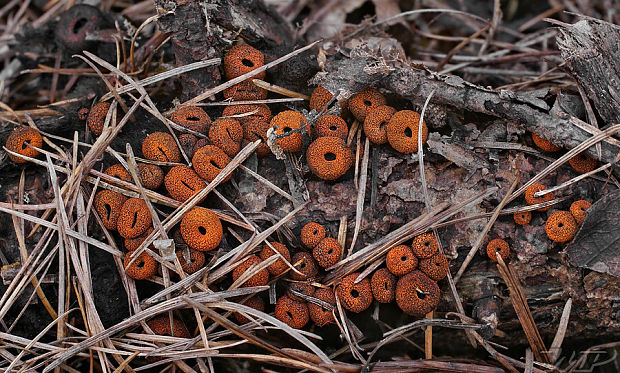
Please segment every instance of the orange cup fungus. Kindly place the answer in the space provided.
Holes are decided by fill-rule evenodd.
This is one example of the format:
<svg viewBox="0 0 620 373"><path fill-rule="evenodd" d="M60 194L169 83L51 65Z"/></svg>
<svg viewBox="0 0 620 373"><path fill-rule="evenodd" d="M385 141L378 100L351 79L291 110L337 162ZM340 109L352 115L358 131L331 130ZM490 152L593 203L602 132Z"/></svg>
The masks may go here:
<svg viewBox="0 0 620 373"><path fill-rule="evenodd" d="M397 277L390 272L387 268L382 268L374 272L370 282L371 286L372 294L375 300L376 300L380 303L389 303L393 301L395 296L395 290L397 279Z"/></svg>
<svg viewBox="0 0 620 373"><path fill-rule="evenodd" d="M497 238L489 242L486 249L488 257L493 261L496 262L498 261L497 257L498 253L505 261L509 256L510 252L510 248L508 243L504 240Z"/></svg>
<svg viewBox="0 0 620 373"><path fill-rule="evenodd" d="M531 220L532 216L531 212L529 211L523 211L521 212L516 212L513 214L514 222L518 224L523 226L529 224Z"/></svg>
<svg viewBox="0 0 620 373"><path fill-rule="evenodd" d="M335 322L334 316L331 309L325 307L321 305L310 302L306 303L308 304L309 314L311 319L317 326L321 327L329 324ZM314 292L313 297L330 304L335 305L336 301L334 293L331 289L327 288L319 288Z"/></svg>
<svg viewBox="0 0 620 373"><path fill-rule="evenodd" d="M533 205L545 202L551 201L555 198L552 192L543 195L538 197L533 196L536 192L541 191L547 189L545 185L539 184L532 184L526 189L525 194L525 200L528 205ZM538 211L545 211L550 210L551 206L542 207L536 210Z"/></svg>
<svg viewBox="0 0 620 373"><path fill-rule="evenodd" d="M392 117L396 113L396 109L390 106L382 105L377 107L368 113L363 123L363 127L364 133L370 141L376 144L384 144L388 142L387 131L387 124Z"/></svg>
<svg viewBox="0 0 620 373"><path fill-rule="evenodd" d="M200 207L193 207L182 219L180 225L180 229L182 237L186 244L194 250L203 251L209 251L215 249L220 243L223 234L223 230L221 222L217 215L212 211L208 209Z"/></svg>
<svg viewBox="0 0 620 373"><path fill-rule="evenodd" d="M440 290L436 282L420 271L417 270L407 274L399 279L396 286L396 292L395 296L397 304L402 311L409 315L417 317L422 317L435 309L439 303L440 297Z"/></svg>
<svg viewBox="0 0 620 373"><path fill-rule="evenodd" d="M226 78L230 80L250 72L264 65L264 55L258 50L252 46L241 44L236 44L226 54L223 61L225 74ZM256 79L264 79L266 72L264 71L253 76Z"/></svg>
<svg viewBox="0 0 620 373"><path fill-rule="evenodd" d="M532 133L532 139L536 146L542 150L548 152L555 152L561 150L561 147L555 145L543 138L534 133Z"/></svg>
<svg viewBox="0 0 620 373"><path fill-rule="evenodd" d="M291 110L287 110L279 113L271 120L270 125L274 128L275 132L278 137L276 141L277 145L281 147L283 151L292 152L299 152L302 148L303 142L302 127L307 126L307 120L301 113Z"/></svg>
<svg viewBox="0 0 620 373"><path fill-rule="evenodd" d="M157 271L157 261L144 251L139 255L133 263L129 264L132 260L131 256L131 252L125 255L124 262L125 273L130 277L136 280L143 280L148 278L154 275Z"/></svg>
<svg viewBox="0 0 620 373"><path fill-rule="evenodd" d="M331 136L340 138L346 141L348 134L348 127L346 122L340 116L334 115L326 115L321 117L315 122L314 129L314 133L315 137L320 137Z"/></svg>
<svg viewBox="0 0 620 373"><path fill-rule="evenodd" d="M30 127L19 127L14 129L8 137L6 143L6 148L11 151L27 157L35 158L39 155L39 151L26 145L28 144L37 148L41 148L43 141L42 137L38 131ZM11 160L16 163L25 163L26 160L11 154L8 154Z"/></svg>
<svg viewBox="0 0 620 373"><path fill-rule="evenodd" d="M555 242L564 243L572 240L577 231L578 227L577 222L571 213L567 211L558 211L549 216L545 225L545 231L549 239Z"/></svg>
<svg viewBox="0 0 620 373"><path fill-rule="evenodd" d="M418 259L410 247L406 245L398 245L389 250L386 256L386 265L389 271L395 275L401 276L413 271L418 265Z"/></svg>
<svg viewBox="0 0 620 373"><path fill-rule="evenodd" d="M425 233L414 237L412 245L412 250L416 257L420 259L426 259L432 257L438 250L438 245L436 240L434 234L430 233Z"/></svg>
<svg viewBox="0 0 620 373"><path fill-rule="evenodd" d="M386 129L388 141L393 148L398 151L405 154L410 154L418 151L418 139L420 115L416 112L409 110L402 110L394 113L388 122ZM425 144L428 138L428 129L425 122L422 120L421 145Z"/></svg>
<svg viewBox="0 0 620 373"><path fill-rule="evenodd" d="M578 224L582 224L585 219L587 214L586 210L590 208L592 204L588 201L584 200L579 200L572 203L569 209L575 220Z"/></svg>
<svg viewBox="0 0 620 373"><path fill-rule="evenodd" d="M275 315L277 319L285 323L290 327L298 329L303 328L308 322L310 318L308 307L306 303L296 301L284 295L277 300L275 307Z"/></svg>
<svg viewBox="0 0 620 373"><path fill-rule="evenodd" d="M271 275L276 276L280 275L289 268L288 266L282 258L280 258L268 266L267 269ZM271 245L286 261L290 262L291 257L288 248L284 244L277 242L270 242ZM259 254L260 257L264 262L272 256L276 254L272 248L269 245L265 244Z"/></svg>
<svg viewBox="0 0 620 373"><path fill-rule="evenodd" d="M386 104L386 98L376 89L371 87L367 87L351 98L348 103L348 107L351 112L360 123L364 122L368 114L377 107Z"/></svg>
<svg viewBox="0 0 620 373"><path fill-rule="evenodd" d="M206 134L207 131L211 123L211 119L207 113L202 108L194 106L185 106L178 109L172 114L170 119L175 123L186 128L199 133Z"/></svg>
<svg viewBox="0 0 620 373"><path fill-rule="evenodd" d="M272 112L266 104L241 104L239 105L232 105L224 107L222 114L223 117L232 117L237 120L243 125L256 121L270 122L272 118Z"/></svg>
<svg viewBox="0 0 620 373"><path fill-rule="evenodd" d="M290 271L290 277L294 280L306 280L313 277L317 275L318 272L317 265L311 254L308 252L301 251L294 254L291 260L291 264L293 264L295 269L301 273L301 275L293 271Z"/></svg>
<svg viewBox="0 0 620 373"><path fill-rule="evenodd" d="M222 92L225 99L230 99L236 101L263 100L267 98L268 92L267 90L256 85L252 81L252 79L248 79L231 87L227 88Z"/></svg>
<svg viewBox="0 0 620 373"><path fill-rule="evenodd" d="M592 171L596 168L597 164L597 160L591 157L585 153L580 153L575 156L568 161L570 165L576 172L581 173L586 173Z"/></svg>
<svg viewBox="0 0 620 373"><path fill-rule="evenodd" d="M232 158L240 151L243 138L243 129L240 123L234 119L217 119L209 129L209 137L212 143L224 151L228 156Z"/></svg>
<svg viewBox="0 0 620 373"><path fill-rule="evenodd" d="M201 268L202 268L205 262L205 256L203 252L189 248L186 253L184 250L177 251L176 255L182 268L184 272L188 274L192 274L196 272Z"/></svg>
<svg viewBox="0 0 620 373"><path fill-rule="evenodd" d="M330 137L319 137L311 143L307 150L306 156L309 168L314 175L324 180L335 180L342 176L348 171L352 164L353 160L353 156L351 150L341 138L328 136Z"/></svg>
<svg viewBox="0 0 620 373"><path fill-rule="evenodd" d="M364 278L360 282L356 283L354 282L359 275L359 273L353 273L344 277L340 283L336 286L336 293L343 307L352 312L359 313L367 309L372 304L373 298L370 282L368 278Z"/></svg>
<svg viewBox="0 0 620 373"><path fill-rule="evenodd" d="M178 163L181 161L181 154L174 139L170 134L162 132L155 132L148 135L142 143L142 151L144 158L155 161Z"/></svg>
<svg viewBox="0 0 620 373"><path fill-rule="evenodd" d="M320 267L324 268L328 268L336 264L341 258L342 252L342 248L336 239L330 237L326 237L317 244L313 249L313 256Z"/></svg>
<svg viewBox="0 0 620 373"><path fill-rule="evenodd" d="M172 198L178 201L183 202L189 199L196 193L205 188L206 184L194 170L184 165L180 165L171 168L164 178L164 184L166 189Z"/></svg>
<svg viewBox="0 0 620 373"><path fill-rule="evenodd" d="M124 243L125 249L129 252L133 251L139 248L142 243L153 231L154 229L151 225L144 233L137 237L133 238L125 238ZM152 244L148 247L151 248L153 247Z"/></svg>
<svg viewBox="0 0 620 373"><path fill-rule="evenodd" d="M262 298L258 296L253 296L244 302L239 302L242 304L249 307L259 311L264 312L265 310L265 304ZM234 313L235 318L239 324L244 324L251 321L239 312Z"/></svg>
<svg viewBox="0 0 620 373"><path fill-rule="evenodd" d="M254 121L246 124L243 129L244 133L244 139L249 142L253 142L258 140L262 140L256 150L258 157L264 157L270 154L271 150L267 144L267 132L270 127L270 123L262 121Z"/></svg>
<svg viewBox="0 0 620 373"><path fill-rule="evenodd" d="M152 217L145 201L139 198L129 198L123 205L120 212L117 223L117 232L124 238L135 238L147 231L152 224Z"/></svg>
<svg viewBox="0 0 620 373"><path fill-rule="evenodd" d="M306 247L310 249L314 248L321 240L325 238L326 234L325 228L321 224L314 222L309 222L302 228L301 233L301 238L302 244Z"/></svg>
<svg viewBox="0 0 620 373"><path fill-rule="evenodd" d="M139 163L137 167L138 167L138 172L140 176L141 182L144 187L148 189L154 190L158 188L162 185L164 178L164 172L161 167L153 164Z"/></svg>
<svg viewBox="0 0 620 373"><path fill-rule="evenodd" d="M117 230L117 224L121 211L123 205L127 199L125 196L117 192L106 190L102 190L96 193L93 203L93 206L101 219L105 228L109 230Z"/></svg>
<svg viewBox="0 0 620 373"><path fill-rule="evenodd" d="M95 104L89 112L87 118L87 125L90 130L93 134L97 136L101 135L104 127L106 117L110 107L111 106L109 102L100 102Z"/></svg>
<svg viewBox="0 0 620 373"><path fill-rule="evenodd" d="M195 171L197 174L208 182L212 182L222 170L232 160L223 150L216 146L212 145L205 145L196 151L192 159L192 163ZM225 182L229 180L231 175L222 181Z"/></svg>
<svg viewBox="0 0 620 373"><path fill-rule="evenodd" d="M252 254L247 256L243 260L233 271L232 278L233 276L233 281L237 281L237 279L251 267L254 269L263 262L258 256ZM269 271L265 268L256 273L251 277L244 282L241 286L243 287L262 286L267 284L269 280Z"/></svg>
<svg viewBox="0 0 620 373"><path fill-rule="evenodd" d="M315 290L313 286L309 283L305 282L292 282L289 286L286 292L287 296L294 300L301 302L306 302L306 299L299 296L295 293L299 293L308 296L313 296Z"/></svg>
<svg viewBox="0 0 620 373"><path fill-rule="evenodd" d="M425 259L420 259L418 267L420 271L421 271L434 281L439 281L446 277L449 270L449 265L446 257L443 253L437 252L432 257Z"/></svg>
<svg viewBox="0 0 620 373"><path fill-rule="evenodd" d="M132 182L132 178L130 173L122 164L118 163L110 166L104 171L104 174L108 175L127 182Z"/></svg>
<svg viewBox="0 0 620 373"><path fill-rule="evenodd" d="M333 94L323 87L319 86L314 89L311 95L309 102L309 106L311 110L321 111L333 97Z"/></svg>
<svg viewBox="0 0 620 373"><path fill-rule="evenodd" d="M168 316L158 316L148 321L147 324L152 331L157 335L170 336L182 338L189 338L190 334L185 324L180 320L173 317L172 322ZM170 328L172 323L172 329Z"/></svg>

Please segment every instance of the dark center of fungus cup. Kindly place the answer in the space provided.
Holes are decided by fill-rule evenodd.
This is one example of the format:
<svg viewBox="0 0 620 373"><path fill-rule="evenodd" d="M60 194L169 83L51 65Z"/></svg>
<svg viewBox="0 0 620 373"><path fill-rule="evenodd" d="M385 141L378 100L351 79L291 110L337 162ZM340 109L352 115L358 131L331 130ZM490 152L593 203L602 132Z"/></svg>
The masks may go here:
<svg viewBox="0 0 620 373"><path fill-rule="evenodd" d="M358 298L360 294L359 293L357 290L353 289L352 289L350 293L353 298Z"/></svg>
<svg viewBox="0 0 620 373"><path fill-rule="evenodd" d="M201 119L195 116L190 116L185 118L187 121L198 121Z"/></svg>
<svg viewBox="0 0 620 373"><path fill-rule="evenodd" d="M424 292L420 290L416 290L416 294L417 296L420 300L424 300L426 298L427 294Z"/></svg>
<svg viewBox="0 0 620 373"><path fill-rule="evenodd" d="M207 231L205 227L201 226L200 227L199 225L198 230L201 235L206 235Z"/></svg>
<svg viewBox="0 0 620 373"><path fill-rule="evenodd" d="M559 222L558 225L559 228L562 228L563 227L563 223L561 222Z"/></svg>
<svg viewBox="0 0 620 373"><path fill-rule="evenodd" d="M131 226L130 226L132 229L135 228L135 227L137 223L138 217L138 213L139 212L135 211L133 217Z"/></svg>
<svg viewBox="0 0 620 373"><path fill-rule="evenodd" d="M406 261L408 260L408 256L404 255L400 257L401 261Z"/></svg>
<svg viewBox="0 0 620 373"><path fill-rule="evenodd" d="M143 269L145 265L145 261L143 260L138 260L137 262L136 260L136 265L138 269Z"/></svg>
<svg viewBox="0 0 620 373"><path fill-rule="evenodd" d="M254 67L255 64L250 60L245 58L241 60L241 62L244 66L249 67Z"/></svg>
<svg viewBox="0 0 620 373"><path fill-rule="evenodd" d="M406 127L404 131L405 136L408 137L412 137L413 134L411 129L408 127Z"/></svg>
<svg viewBox="0 0 620 373"><path fill-rule="evenodd" d="M368 107L372 106L372 102L369 100L364 100L363 102L365 106L370 106Z"/></svg>
<svg viewBox="0 0 620 373"><path fill-rule="evenodd" d="M330 254L334 253L333 252L333 249L331 248L330 248L327 253Z"/></svg>
<svg viewBox="0 0 620 373"><path fill-rule="evenodd" d="M184 186L193 191L195 191L194 188L193 188L183 180L181 180L181 182Z"/></svg>
<svg viewBox="0 0 620 373"><path fill-rule="evenodd" d="M332 125L332 126L329 127L330 131L336 131L337 129L337 127Z"/></svg>
<svg viewBox="0 0 620 373"><path fill-rule="evenodd" d="M32 140L29 139L25 140L22 144L22 150L25 150L27 148L31 141Z"/></svg>
<svg viewBox="0 0 620 373"><path fill-rule="evenodd" d="M333 153L329 152L324 154L324 157L326 161L332 161L336 160L337 156Z"/></svg>
<svg viewBox="0 0 620 373"><path fill-rule="evenodd" d="M291 312L287 310L285 313L286 313L287 317L291 319L292 321L293 317L293 316Z"/></svg>
<svg viewBox="0 0 620 373"><path fill-rule="evenodd" d="M103 207L104 207L106 215L105 219L108 220L110 220L110 217L112 208L110 204L106 203L105 203Z"/></svg>
<svg viewBox="0 0 620 373"><path fill-rule="evenodd" d="M73 26L72 31L75 34L79 34L84 27L85 27L88 22L88 19L84 17L83 17L76 20Z"/></svg>
<svg viewBox="0 0 620 373"><path fill-rule="evenodd" d="M161 147L158 146L157 148L160 153L164 156L165 160L169 162L170 161L167 155L165 150Z"/></svg>

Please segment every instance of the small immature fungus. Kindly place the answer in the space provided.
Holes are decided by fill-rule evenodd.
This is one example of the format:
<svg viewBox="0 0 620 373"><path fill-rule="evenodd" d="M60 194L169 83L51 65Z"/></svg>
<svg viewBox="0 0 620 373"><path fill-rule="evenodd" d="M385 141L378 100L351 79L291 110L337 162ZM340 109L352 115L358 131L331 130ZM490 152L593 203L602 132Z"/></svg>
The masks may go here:
<svg viewBox="0 0 620 373"><path fill-rule="evenodd" d="M408 273L413 271L418 265L418 260L409 246L405 245L398 245L389 250L386 256L386 266L390 272L397 276L402 276Z"/></svg>
<svg viewBox="0 0 620 373"><path fill-rule="evenodd" d="M572 203L569 209L575 220L578 224L582 224L585 219L587 215L586 210L590 208L592 204L588 201L584 200L579 200Z"/></svg>
<svg viewBox="0 0 620 373"><path fill-rule="evenodd" d="M399 152L406 154L414 153L418 151L418 139L420 115L416 112L409 110L402 110L394 113L388 122L386 129L388 141L392 147ZM421 144L424 145L428 138L428 129L425 122L422 120L422 133Z"/></svg>
<svg viewBox="0 0 620 373"><path fill-rule="evenodd" d="M117 232L124 238L135 238L147 231L152 224L152 217L145 201L139 198L129 198L123 205L120 212L117 223Z"/></svg>
<svg viewBox="0 0 620 373"><path fill-rule="evenodd" d="M118 163L110 166L104 171L104 174L108 175L127 182L132 182L132 178L130 173L129 172L122 164Z"/></svg>
<svg viewBox="0 0 620 373"><path fill-rule="evenodd" d="M124 243L125 249L129 252L133 251L139 248L142 243L153 231L154 229L151 225L144 233L137 237L133 238L125 238ZM153 247L152 244L148 247L151 248Z"/></svg>
<svg viewBox="0 0 620 373"><path fill-rule="evenodd" d="M359 275L359 273L353 273L344 277L340 283L336 286L336 293L343 307L352 312L359 313L367 309L372 304L373 298L370 282L368 278L364 278L360 282L356 283L354 282Z"/></svg>
<svg viewBox="0 0 620 373"><path fill-rule="evenodd" d="M346 141L348 134L348 127L346 122L340 116L334 115L326 115L321 117L315 122L314 129L314 137L320 137L331 136L341 138Z"/></svg>
<svg viewBox="0 0 620 373"><path fill-rule="evenodd" d="M244 302L239 302L242 304L249 307L259 311L264 312L265 310L265 304L262 298L258 296L253 296ZM235 318L239 324L244 324L251 321L239 312L235 312L234 315Z"/></svg>
<svg viewBox="0 0 620 373"><path fill-rule="evenodd" d="M196 151L192 159L192 163L196 174L204 179L208 182L212 182L231 160L231 159L223 150L216 146L212 145L205 145ZM222 181L225 182L229 180L231 175L230 175Z"/></svg>
<svg viewBox="0 0 620 373"><path fill-rule="evenodd" d="M268 266L267 269L271 275L276 276L280 275L289 268L288 266L282 258L280 258ZM277 242L270 242L271 246L287 261L290 262L291 257L288 248L284 244ZM272 256L277 254L274 251L269 245L265 244L259 254L260 258L265 261Z"/></svg>
<svg viewBox="0 0 620 373"><path fill-rule="evenodd" d="M549 216L545 225L545 231L549 239L555 242L564 243L572 240L578 229L578 225L577 222L571 213L567 211L558 211Z"/></svg>
<svg viewBox="0 0 620 373"><path fill-rule="evenodd" d="M291 260L291 264L293 264L295 269L301 273L301 275L293 271L290 271L290 275L291 279L300 281L305 280L312 278L317 275L318 271L317 265L311 254L308 252L301 251L294 254Z"/></svg>
<svg viewBox="0 0 620 373"><path fill-rule="evenodd" d="M244 133L244 139L249 142L253 142L261 139L261 142L256 150L258 156L262 158L270 154L271 150L267 144L267 132L271 126L270 127L270 123L261 121L256 121L245 124L243 129Z"/></svg>
<svg viewBox="0 0 620 373"><path fill-rule="evenodd" d="M276 318L293 328L300 329L304 327L308 322L310 318L307 304L293 300L285 295L279 298L275 306L275 314Z"/></svg>
<svg viewBox="0 0 620 373"><path fill-rule="evenodd" d="M267 98L268 92L267 90L256 85L252 81L252 79L248 79L231 87L227 88L222 92L225 99L229 99L233 101L242 101L259 100L263 100Z"/></svg>
<svg viewBox="0 0 620 373"><path fill-rule="evenodd" d="M109 230L117 230L117 224L121 211L123 205L127 199L125 196L120 193L108 190L102 190L96 193L93 203L93 206L101 219L105 228Z"/></svg>
<svg viewBox="0 0 620 373"><path fill-rule="evenodd" d="M263 66L264 64L264 55L258 50L252 46L241 44L236 44L226 54L223 61L225 74L226 78L230 80L245 74ZM253 76L253 78L260 79L264 79L266 72L264 71Z"/></svg>
<svg viewBox="0 0 620 373"><path fill-rule="evenodd" d="M190 334L185 324L180 320L176 318L172 318L172 322L168 316L158 316L148 321L147 324L152 331L157 335L170 336L182 338L189 338ZM171 330L171 323L173 328Z"/></svg>
<svg viewBox="0 0 620 373"><path fill-rule="evenodd" d="M237 120L243 125L256 121L270 122L272 118L272 112L266 104L241 104L239 105L231 105L224 108L222 113L222 117L232 117Z"/></svg>
<svg viewBox="0 0 620 373"><path fill-rule="evenodd" d="M177 251L176 255L182 268L184 272L188 274L192 274L196 272L201 268L202 268L205 262L205 256L203 252L189 248L188 247L187 251L183 250Z"/></svg>
<svg viewBox="0 0 620 373"><path fill-rule="evenodd" d="M308 296L313 296L315 290L314 286L307 282L294 282L289 285L286 294L292 299L301 302L305 302L307 300L301 297L296 293L299 293Z"/></svg>
<svg viewBox="0 0 620 373"><path fill-rule="evenodd" d="M411 316L420 317L425 315L436 308L440 299L440 290L436 282L420 271L416 270L400 278L397 283L396 288L396 303L402 311Z"/></svg>
<svg viewBox="0 0 620 373"><path fill-rule="evenodd" d="M179 135L178 136L179 143L181 148L190 159L193 155L195 146L198 140L198 138L197 137L191 134L184 133Z"/></svg>
<svg viewBox="0 0 620 373"><path fill-rule="evenodd" d="M543 138L534 133L532 133L532 139L536 146L540 149L547 152L555 152L561 150L561 147L555 145Z"/></svg>
<svg viewBox="0 0 620 373"><path fill-rule="evenodd" d="M137 167L140 178L142 184L145 188L153 190L158 189L162 185L164 178L164 172L161 167L153 164L139 163Z"/></svg>
<svg viewBox="0 0 620 373"><path fill-rule="evenodd" d="M136 259L133 263L129 264L132 260L131 255L131 251L125 255L124 262L125 273L130 277L136 280L143 280L148 278L154 275L157 271L157 261L153 258L146 252L142 252Z"/></svg>
<svg viewBox="0 0 620 373"><path fill-rule="evenodd" d="M356 119L362 124L365 120L367 115L374 109L379 106L386 104L386 98L376 89L371 87L367 87L349 100L348 105L349 109Z"/></svg>
<svg viewBox="0 0 620 373"><path fill-rule="evenodd" d="M77 4L62 13L56 27L54 34L68 53L77 53L89 48L93 45L93 41L87 38L87 34L93 34L102 27L105 26L106 18L97 7L85 4Z"/></svg>
<svg viewBox="0 0 620 373"><path fill-rule="evenodd" d="M219 245L222 238L223 232L221 221L214 212L208 209L200 207L193 207L182 219L180 225L180 229L182 237L186 244L194 250L203 251L209 251L214 249Z"/></svg>
<svg viewBox="0 0 620 373"><path fill-rule="evenodd" d="M341 138L328 136L330 137L320 137L313 141L308 148L306 155L309 168L314 175L324 180L335 180L344 175L349 169L353 162L353 155L350 149Z"/></svg>
<svg viewBox="0 0 620 373"><path fill-rule="evenodd" d="M583 174L592 171L596 168L597 164L597 160L582 152L578 154L569 160L570 166L577 172Z"/></svg>
<svg viewBox="0 0 620 373"><path fill-rule="evenodd" d="M430 233L425 233L414 237L412 245L412 250L415 256L420 259L426 259L432 257L438 250L438 245L434 234Z"/></svg>
<svg viewBox="0 0 620 373"><path fill-rule="evenodd" d="M497 257L498 253L504 261L508 259L510 252L510 248L508 243L504 240L497 238L489 242L486 249L488 257L493 261L496 262L498 261Z"/></svg>
<svg viewBox="0 0 620 373"><path fill-rule="evenodd" d="M164 184L166 189L172 198L178 201L183 202L187 200L206 187L206 184L194 170L184 165L180 165L171 168L164 178Z"/></svg>
<svg viewBox="0 0 620 373"><path fill-rule="evenodd" d="M532 184L526 189L525 194L525 200L528 205L533 205L545 202L551 201L555 198L552 192L543 195L538 197L533 196L536 192L541 191L547 189L546 185L538 184ZM550 210L551 206L542 207L536 210L538 211L545 211Z"/></svg>
<svg viewBox="0 0 620 373"><path fill-rule="evenodd" d="M328 268L336 264L341 258L342 252L342 248L336 239L331 237L326 237L317 244L313 249L313 256L320 267L324 268Z"/></svg>
<svg viewBox="0 0 620 373"><path fill-rule="evenodd" d="M148 135L142 143L142 151L144 158L155 161L178 163L181 161L181 154L174 139L170 134L162 132L155 132Z"/></svg>
<svg viewBox="0 0 620 373"><path fill-rule="evenodd" d="M211 119L207 113L202 108L194 106L186 106L178 109L172 114L170 119L175 123L198 133L206 134L207 131L211 123Z"/></svg>
<svg viewBox="0 0 620 373"><path fill-rule="evenodd" d="M302 228L301 233L301 241L304 246L310 249L314 248L326 235L325 228L321 224L314 222L309 222Z"/></svg>
<svg viewBox="0 0 620 373"><path fill-rule="evenodd" d="M396 112L396 109L390 106L385 105L381 105L369 112L363 123L363 127L364 133L370 141L376 144L384 144L388 142L387 132L386 128L389 121Z"/></svg>
<svg viewBox="0 0 620 373"><path fill-rule="evenodd" d="M255 268L263 262L258 256L252 254L245 257L241 263L234 268L232 275L233 281L237 281L241 276L243 274L251 267L254 272ZM240 287L245 287L262 286L267 284L269 280L269 273L267 269L263 268L248 279Z"/></svg>
<svg viewBox="0 0 620 373"><path fill-rule="evenodd" d="M420 271L421 271L434 281L439 281L446 277L449 270L449 265L446 256L440 252L436 252L432 257L425 259L421 259L418 266Z"/></svg>
<svg viewBox="0 0 620 373"><path fill-rule="evenodd" d="M291 110L287 110L279 113L271 120L270 125L274 128L277 138L276 142L284 151L291 152L299 152L302 148L303 142L302 127L307 126L307 120L301 113Z"/></svg>
<svg viewBox="0 0 620 373"><path fill-rule="evenodd" d="M212 143L224 151L228 156L232 158L240 151L243 138L243 129L239 121L232 119L217 119L209 129L209 137Z"/></svg>
<svg viewBox="0 0 620 373"><path fill-rule="evenodd" d="M103 131L107 114L111 106L109 102L99 102L92 107L88 114L87 119L87 125L90 130L95 136L99 136Z"/></svg>
<svg viewBox="0 0 620 373"><path fill-rule="evenodd" d="M382 268L374 272L370 282L371 286L372 294L375 300L376 300L380 303L389 303L393 301L395 296L395 292L397 277L390 272L387 268Z"/></svg>
<svg viewBox="0 0 620 373"><path fill-rule="evenodd" d="M80 108L77 114L79 120L83 121L87 119L89 111L90 111L89 108L85 107L81 107L83 108Z"/></svg>
<svg viewBox="0 0 620 373"><path fill-rule="evenodd" d="M331 309L325 307L321 305L310 302L306 303L308 304L309 314L311 319L317 326L321 327L329 324L335 322L334 316ZM333 291L329 288L320 288L314 291L313 297L330 304L335 306L336 299Z"/></svg>
<svg viewBox="0 0 620 373"><path fill-rule="evenodd" d="M11 151L31 158L35 158L39 155L39 151L33 148L28 146L28 144L37 148L41 148L43 141L42 137L38 131L30 127L19 127L14 129L8 137L6 143L6 148ZM24 163L28 161L12 154L8 154L11 160L16 163Z"/></svg>
<svg viewBox="0 0 620 373"><path fill-rule="evenodd" d="M513 216L515 223L523 226L529 224L531 220L532 216L531 212L529 211L523 211L519 212L514 212Z"/></svg>
<svg viewBox="0 0 620 373"><path fill-rule="evenodd" d="M314 89L310 97L309 106L311 110L321 111L325 106L329 102L333 96L333 94L323 87L319 86Z"/></svg>

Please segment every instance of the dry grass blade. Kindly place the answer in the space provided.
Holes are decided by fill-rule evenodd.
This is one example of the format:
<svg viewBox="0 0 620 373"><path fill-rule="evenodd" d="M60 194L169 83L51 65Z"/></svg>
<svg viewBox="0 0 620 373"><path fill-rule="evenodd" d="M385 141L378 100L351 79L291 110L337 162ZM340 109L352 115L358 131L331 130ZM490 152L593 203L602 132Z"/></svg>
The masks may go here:
<svg viewBox="0 0 620 373"><path fill-rule="evenodd" d="M356 211L354 232L350 247L346 256L350 256L353 251L359 232L363 213L363 209L366 189L368 170L369 152L369 139L366 137L364 147L364 153L362 161L361 170L358 186L358 193L356 205Z"/></svg>
<svg viewBox="0 0 620 373"><path fill-rule="evenodd" d="M503 260L498 254L498 268L503 279L508 287L511 301L520 322L537 361L545 363L550 363L550 359L546 348L534 321L521 286L517 277L509 266Z"/></svg>
<svg viewBox="0 0 620 373"><path fill-rule="evenodd" d="M540 196L560 190L578 182L586 178L599 172L607 169L612 166L611 162L606 164L591 171L580 175L565 182L559 185L543 190L534 193L534 197L540 197Z"/></svg>
<svg viewBox="0 0 620 373"><path fill-rule="evenodd" d="M560 355L562 343L566 334L567 329L570 317L572 306L572 298L569 298L566 303L563 310L558 327L556 334L549 349L549 356L552 363L556 362Z"/></svg>

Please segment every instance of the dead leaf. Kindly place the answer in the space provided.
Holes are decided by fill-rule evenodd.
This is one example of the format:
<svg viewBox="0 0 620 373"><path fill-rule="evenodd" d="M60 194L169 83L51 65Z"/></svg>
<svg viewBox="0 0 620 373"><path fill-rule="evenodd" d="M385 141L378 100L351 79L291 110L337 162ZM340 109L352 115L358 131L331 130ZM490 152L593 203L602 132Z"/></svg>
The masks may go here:
<svg viewBox="0 0 620 373"><path fill-rule="evenodd" d="M620 213L620 189L606 195L591 206L587 211L587 216L575 239L567 249L569 260L572 265L620 277Z"/></svg>

